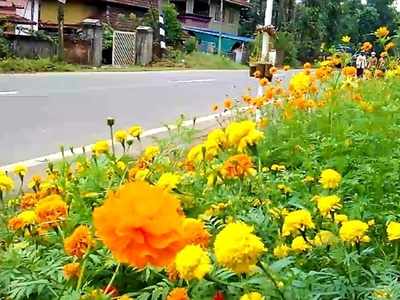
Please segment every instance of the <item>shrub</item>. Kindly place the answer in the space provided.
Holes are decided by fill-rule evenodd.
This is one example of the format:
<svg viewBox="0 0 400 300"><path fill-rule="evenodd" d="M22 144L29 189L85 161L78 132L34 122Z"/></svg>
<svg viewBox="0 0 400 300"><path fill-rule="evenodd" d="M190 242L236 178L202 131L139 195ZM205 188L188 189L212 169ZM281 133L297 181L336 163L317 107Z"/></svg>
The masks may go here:
<svg viewBox="0 0 400 300"><path fill-rule="evenodd" d="M190 37L187 39L186 40L184 45L185 51L188 55L189 54L193 52L197 49L197 39L194 37Z"/></svg>

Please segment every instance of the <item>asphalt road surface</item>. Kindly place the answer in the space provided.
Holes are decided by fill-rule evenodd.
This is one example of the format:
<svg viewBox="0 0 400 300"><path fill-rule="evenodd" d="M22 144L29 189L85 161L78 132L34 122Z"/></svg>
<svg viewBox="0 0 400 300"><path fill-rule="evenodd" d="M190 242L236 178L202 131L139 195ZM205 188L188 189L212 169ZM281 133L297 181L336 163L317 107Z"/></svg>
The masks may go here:
<svg viewBox="0 0 400 300"><path fill-rule="evenodd" d="M99 139L108 138L108 130L105 124L105 119L110 116L116 118L116 128L126 128L134 124L140 124L145 130L173 123L182 112L187 118L198 117L210 114L211 104L220 103L228 96L235 98L244 94L248 88L252 88L255 94L257 84L255 80L249 78L248 71L168 71L166 72L126 73L74 73L11 75L0 75L0 166L45 155L59 151L59 145L76 147L92 143ZM279 75L284 81L291 72Z"/></svg>

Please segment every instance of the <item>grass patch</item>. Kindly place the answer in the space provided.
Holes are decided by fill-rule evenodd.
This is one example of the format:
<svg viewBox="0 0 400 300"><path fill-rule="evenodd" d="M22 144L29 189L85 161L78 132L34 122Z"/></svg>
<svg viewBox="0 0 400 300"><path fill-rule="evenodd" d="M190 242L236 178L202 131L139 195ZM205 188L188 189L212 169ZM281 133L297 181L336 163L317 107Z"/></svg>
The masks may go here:
<svg viewBox="0 0 400 300"><path fill-rule="evenodd" d="M5 73L22 73L45 72L69 72L78 71L82 70L82 66L70 64L53 60L49 58L30 59L22 58L8 58L0 61L0 72Z"/></svg>
<svg viewBox="0 0 400 300"><path fill-rule="evenodd" d="M226 57L217 55L203 53L197 52L193 52L195 53L190 54L185 57L185 64L187 68L198 69L244 69L248 67L236 63L230 59Z"/></svg>

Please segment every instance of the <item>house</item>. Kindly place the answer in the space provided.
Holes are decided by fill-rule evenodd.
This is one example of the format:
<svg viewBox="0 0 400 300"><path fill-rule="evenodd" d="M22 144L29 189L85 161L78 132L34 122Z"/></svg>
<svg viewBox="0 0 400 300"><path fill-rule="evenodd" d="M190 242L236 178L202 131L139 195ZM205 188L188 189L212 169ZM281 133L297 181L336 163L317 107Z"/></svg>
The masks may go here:
<svg viewBox="0 0 400 300"><path fill-rule="evenodd" d="M245 0L171 0L175 5L179 14L179 19L183 25L183 29L197 38L200 42L200 49L207 52L216 52L218 46L218 42L220 35L222 40L222 52L226 53L230 53L241 44L250 42L252 39L245 37L238 36L239 29L240 13L241 9L251 5ZM221 2L223 7L222 21L221 18Z"/></svg>
<svg viewBox="0 0 400 300"><path fill-rule="evenodd" d="M35 26L35 22L30 19L25 17L26 16L20 12L24 7L24 0L0 0L0 23L7 28L4 28L7 33L12 33L19 26L25 26L30 27Z"/></svg>

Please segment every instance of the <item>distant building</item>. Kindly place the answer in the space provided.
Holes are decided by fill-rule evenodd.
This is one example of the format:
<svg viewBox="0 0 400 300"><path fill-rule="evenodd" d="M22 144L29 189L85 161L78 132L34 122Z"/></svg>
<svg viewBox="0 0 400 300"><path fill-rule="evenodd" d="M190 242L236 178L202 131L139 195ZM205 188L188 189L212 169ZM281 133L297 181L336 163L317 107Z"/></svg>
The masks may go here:
<svg viewBox="0 0 400 300"><path fill-rule="evenodd" d="M220 10L221 0L171 0L175 5L178 11L180 20L184 30L193 35L200 41L200 49L206 52L216 52L218 44L220 29L222 33L222 51L225 53L230 53L236 48L241 47L242 43L249 43L252 39L245 37L238 36L240 16L241 9L251 5L245 0L223 0L223 16L221 21L221 14Z"/></svg>

